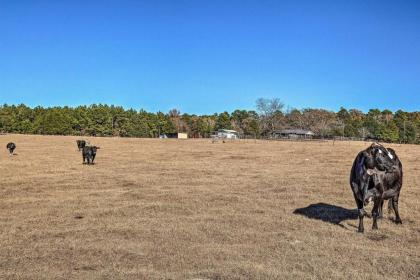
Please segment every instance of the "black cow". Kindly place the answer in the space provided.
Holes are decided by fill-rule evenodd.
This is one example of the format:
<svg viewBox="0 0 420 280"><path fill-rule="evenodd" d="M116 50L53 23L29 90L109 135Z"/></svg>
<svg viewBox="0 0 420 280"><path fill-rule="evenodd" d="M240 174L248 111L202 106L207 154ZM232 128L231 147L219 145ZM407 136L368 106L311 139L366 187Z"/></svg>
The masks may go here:
<svg viewBox="0 0 420 280"><path fill-rule="evenodd" d="M77 141L77 146L79 151L81 151L86 145L86 141L84 140L77 140L76 143Z"/></svg>
<svg viewBox="0 0 420 280"><path fill-rule="evenodd" d="M350 183L359 212L359 223L358 232L364 232L363 217L367 214L363 207L373 200L374 204L372 211L373 222L372 229L378 229L377 223L377 219L382 216L382 208L384 199L391 199L389 202L389 211L394 210L396 217L395 223L402 223L398 211L398 203L399 195L402 185L402 165L394 150L375 143L368 148L360 152L355 159L351 170L350 179Z"/></svg>
<svg viewBox="0 0 420 280"><path fill-rule="evenodd" d="M7 144L6 147L9 151L10 155L13 155L13 153L16 148L16 147L15 143L11 142Z"/></svg>
<svg viewBox="0 0 420 280"><path fill-rule="evenodd" d="M99 147L95 146L84 146L82 151L83 159L83 164L85 164L85 161L88 165L93 164L96 156L97 149L99 149Z"/></svg>

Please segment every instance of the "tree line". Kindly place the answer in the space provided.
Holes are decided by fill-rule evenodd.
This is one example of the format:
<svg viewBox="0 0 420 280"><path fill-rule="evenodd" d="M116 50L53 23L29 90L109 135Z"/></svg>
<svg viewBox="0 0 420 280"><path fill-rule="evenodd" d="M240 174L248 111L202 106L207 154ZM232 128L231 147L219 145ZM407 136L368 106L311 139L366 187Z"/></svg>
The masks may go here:
<svg viewBox="0 0 420 280"><path fill-rule="evenodd" d="M173 109L166 113L160 112L154 113L143 110L125 109L119 106L95 104L89 106L67 107L37 107L31 108L23 104L17 105L0 105L0 132L9 133L56 135L103 136L138 137L157 137L161 134L181 132L188 133L189 137L196 138L210 137L217 129L232 129L237 131L245 137L260 138L270 137L274 131L289 128L295 128L311 130L319 137L335 137L339 136L377 139L378 141L420 144L420 112L405 112L401 110L396 111L372 109L365 113L359 110L342 108L337 112L320 109L286 109L283 103L278 98L268 99L261 98L257 100L255 110L238 110L207 115L183 114L177 109Z"/></svg>

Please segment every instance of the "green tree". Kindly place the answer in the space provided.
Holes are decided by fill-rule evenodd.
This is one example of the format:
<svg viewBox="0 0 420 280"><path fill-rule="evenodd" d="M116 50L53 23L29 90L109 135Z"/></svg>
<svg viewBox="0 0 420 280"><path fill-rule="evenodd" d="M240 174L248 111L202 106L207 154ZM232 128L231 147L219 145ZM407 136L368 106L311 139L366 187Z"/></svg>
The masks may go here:
<svg viewBox="0 0 420 280"><path fill-rule="evenodd" d="M224 129L231 129L233 128L232 125L230 118L230 116L228 112L224 112L220 114L217 117L215 125L215 130Z"/></svg>
<svg viewBox="0 0 420 280"><path fill-rule="evenodd" d="M38 130L41 134L50 135L69 135L72 131L71 125L71 121L69 116L64 114L59 108L49 108L41 117L40 115L38 126Z"/></svg>

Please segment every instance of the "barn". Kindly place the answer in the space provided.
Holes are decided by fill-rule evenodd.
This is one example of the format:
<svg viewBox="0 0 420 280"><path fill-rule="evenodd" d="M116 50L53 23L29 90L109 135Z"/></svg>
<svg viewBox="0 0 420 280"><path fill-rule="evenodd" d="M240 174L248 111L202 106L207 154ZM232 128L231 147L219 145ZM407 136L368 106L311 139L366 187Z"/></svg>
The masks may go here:
<svg viewBox="0 0 420 280"><path fill-rule="evenodd" d="M296 129L283 129L285 130L275 131L272 133L273 138L279 138L298 139L309 139L313 138L315 134L311 131L310 130Z"/></svg>

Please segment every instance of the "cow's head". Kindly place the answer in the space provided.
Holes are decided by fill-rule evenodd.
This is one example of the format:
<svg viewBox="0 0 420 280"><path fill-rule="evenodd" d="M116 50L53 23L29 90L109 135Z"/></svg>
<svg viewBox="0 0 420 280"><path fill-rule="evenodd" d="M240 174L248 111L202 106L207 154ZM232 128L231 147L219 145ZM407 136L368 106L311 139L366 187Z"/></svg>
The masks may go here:
<svg viewBox="0 0 420 280"><path fill-rule="evenodd" d="M392 169L395 163L395 155L394 155L388 150L383 146L377 143L373 143L368 149L368 154L369 152L370 159L367 160L367 168L376 168L381 171L386 171Z"/></svg>
<svg viewBox="0 0 420 280"><path fill-rule="evenodd" d="M383 183L384 177L386 173L385 171L381 171L375 168L376 169L367 169L366 174L367 172L366 184L364 190L363 199L364 205L366 205L373 200L380 198L382 193L383 193Z"/></svg>
<svg viewBox="0 0 420 280"><path fill-rule="evenodd" d="M380 197L383 191L382 187L382 181L386 171L390 170L394 167L395 163L396 156L394 151L390 149L392 153L387 149L383 146L377 143L373 143L371 146L364 151L364 157L365 174L363 190L363 201L365 205L371 201L376 199Z"/></svg>

